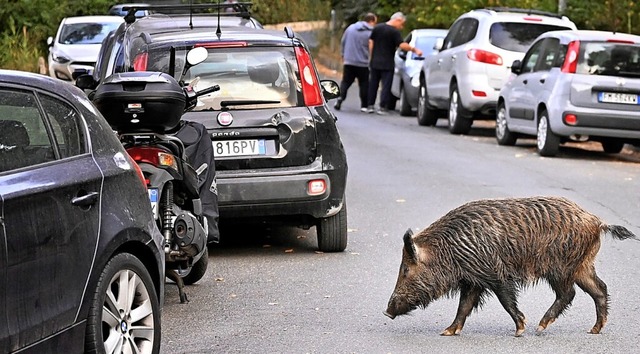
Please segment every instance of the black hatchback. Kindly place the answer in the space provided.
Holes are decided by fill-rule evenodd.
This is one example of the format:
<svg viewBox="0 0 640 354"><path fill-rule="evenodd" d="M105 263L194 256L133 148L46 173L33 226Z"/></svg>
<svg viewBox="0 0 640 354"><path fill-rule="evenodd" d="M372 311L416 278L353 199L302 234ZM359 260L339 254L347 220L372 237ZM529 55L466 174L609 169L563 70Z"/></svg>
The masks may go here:
<svg viewBox="0 0 640 354"><path fill-rule="evenodd" d="M182 119L203 123L207 127L215 151L218 197L221 223L228 221L281 223L308 228L316 226L319 250L328 252L343 251L347 244L347 210L345 200L347 160L336 123L337 118L328 107L327 100L339 97L338 84L331 80L320 80L310 50L292 30L275 31L237 26L216 28L212 22L193 21L193 27L180 23L189 20L185 16L168 21L167 16L157 17L153 15L122 26L112 37L122 39L122 44L111 46L115 53L104 50L102 59L120 58L103 77L119 71L162 71L183 81L197 91L216 85L221 86L219 91L200 98L195 108ZM183 72L186 52L195 47L204 47L210 52L206 61Z"/></svg>
<svg viewBox="0 0 640 354"><path fill-rule="evenodd" d="M27 348L32 353L126 352L159 353L161 331L160 322L164 290L164 256L162 236L155 226L141 171L128 155L107 123L81 90L61 81L41 75L0 69L0 353L8 353Z"/></svg>

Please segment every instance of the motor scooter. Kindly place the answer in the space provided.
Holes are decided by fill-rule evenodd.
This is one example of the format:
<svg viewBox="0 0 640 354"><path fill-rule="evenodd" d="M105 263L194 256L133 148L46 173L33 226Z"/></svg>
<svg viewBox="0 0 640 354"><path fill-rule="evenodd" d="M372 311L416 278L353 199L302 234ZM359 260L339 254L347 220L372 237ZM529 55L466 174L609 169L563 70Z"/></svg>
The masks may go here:
<svg viewBox="0 0 640 354"><path fill-rule="evenodd" d="M205 275L208 262L207 244L209 235L210 223L217 223L217 217L208 217L202 202L202 194L215 192L215 180L212 185L202 185L206 181L213 181L207 175L215 172L212 149L210 160L194 167L189 163L184 142L176 134L185 123L181 121L181 116L196 105L198 97L220 90L218 85L195 92L192 87L183 83L182 78L176 80L170 75L159 72L126 72L112 75L97 87L93 99L94 103L116 132L127 151L140 167L146 180L151 208L158 227L164 237L166 276L177 284L181 303L189 301L183 286L196 283ZM183 76L189 68L205 60L208 54L205 48L196 48L188 51ZM204 145L213 149L210 143Z"/></svg>

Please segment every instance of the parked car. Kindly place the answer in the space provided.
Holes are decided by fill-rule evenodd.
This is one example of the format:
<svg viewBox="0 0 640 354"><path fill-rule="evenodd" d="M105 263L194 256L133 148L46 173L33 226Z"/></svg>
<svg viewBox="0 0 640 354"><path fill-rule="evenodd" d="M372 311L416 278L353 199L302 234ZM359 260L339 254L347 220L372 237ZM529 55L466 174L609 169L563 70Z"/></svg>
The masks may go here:
<svg viewBox="0 0 640 354"><path fill-rule="evenodd" d="M1 217L0 245L0 352L5 353L23 350L34 353L116 352L129 352L158 353L161 339L161 308L164 296L164 263L163 238L155 226L141 171L127 154L105 120L81 91L74 86L46 76L15 71L0 70L0 213Z"/></svg>
<svg viewBox="0 0 640 354"><path fill-rule="evenodd" d="M640 36L630 34L581 30L577 31L560 31L545 33L538 38L527 52L522 61L514 61L512 71L516 76L504 86L499 95L496 128L496 137L499 145L514 145L519 136L535 136L537 140L537 152L543 156L553 156L558 153L560 144L567 141L599 141L606 153L617 153L621 151L625 142L640 143Z"/></svg>
<svg viewBox="0 0 640 354"><path fill-rule="evenodd" d="M123 58L122 63L108 64L102 75L125 71L160 71L178 78L183 71L186 52L193 47L204 47L210 52L206 61L187 70L184 80L197 90L218 84L221 90L201 98L194 110L184 115L183 119L203 123L210 134L215 150L218 198L221 223L236 221L249 222L285 223L306 228L316 226L319 249L323 251L343 251L347 244L347 208L345 200L347 169L346 156L336 124L337 119L327 105L327 100L339 97L339 85L333 80L320 80L310 50L292 30L279 31L237 26L224 27L216 34L216 27L198 26L191 28L179 21L189 21L187 16L170 22L150 15L122 29L122 45L110 46L117 53L103 52L103 58ZM82 88L94 87L95 82Z"/></svg>
<svg viewBox="0 0 640 354"><path fill-rule="evenodd" d="M551 13L524 9L500 8L487 8L470 11L462 15L453 23L438 52L425 60L426 69L421 80L418 121L422 125L434 125L439 117L448 117L449 132L456 134L467 134L471 128L474 119L495 119L495 111L499 91L510 76L509 66L514 60L521 59L531 43L542 33L555 30L576 29L575 24L565 17Z"/></svg>
<svg viewBox="0 0 640 354"><path fill-rule="evenodd" d="M408 53L401 49L397 49L394 58L395 65L393 79L391 89L391 93L399 99L398 103L401 116L410 116L417 107L419 87L420 72L425 58L435 52L434 47L438 40L443 38L447 35L447 30L439 29L414 29L405 37L404 41L422 50L423 56L418 56L414 53Z"/></svg>
<svg viewBox="0 0 640 354"><path fill-rule="evenodd" d="M49 76L66 81L74 82L72 74L75 70L81 69L87 71L93 69L103 40L109 32L116 29L124 21L122 17L114 16L82 16L78 17L68 17L63 19L60 24L57 33L55 37L49 37L47 43L49 47L48 64Z"/></svg>

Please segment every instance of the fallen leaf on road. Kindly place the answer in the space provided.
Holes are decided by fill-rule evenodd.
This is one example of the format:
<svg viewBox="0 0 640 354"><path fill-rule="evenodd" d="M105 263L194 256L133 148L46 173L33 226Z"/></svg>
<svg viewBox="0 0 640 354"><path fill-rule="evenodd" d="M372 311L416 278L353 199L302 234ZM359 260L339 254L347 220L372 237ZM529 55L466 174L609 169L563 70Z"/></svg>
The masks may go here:
<svg viewBox="0 0 640 354"><path fill-rule="evenodd" d="M288 253L293 253L294 251L294 249L287 249L283 252Z"/></svg>
<svg viewBox="0 0 640 354"><path fill-rule="evenodd" d="M220 277L214 279L216 280L214 281L219 282L224 282L224 278Z"/></svg>

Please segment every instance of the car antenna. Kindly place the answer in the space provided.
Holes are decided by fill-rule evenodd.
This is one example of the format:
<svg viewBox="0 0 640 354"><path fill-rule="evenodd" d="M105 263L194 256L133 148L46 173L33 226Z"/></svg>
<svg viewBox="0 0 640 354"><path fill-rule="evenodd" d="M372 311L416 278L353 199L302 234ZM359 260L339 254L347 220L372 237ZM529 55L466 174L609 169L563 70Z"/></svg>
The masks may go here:
<svg viewBox="0 0 640 354"><path fill-rule="evenodd" d="M220 20L220 9L221 3L220 5L220 0L218 0L217 15L217 25L216 34L218 38L219 40L221 35Z"/></svg>
<svg viewBox="0 0 640 354"><path fill-rule="evenodd" d="M189 6L190 14L189 26L192 31L193 29L192 17L193 13L193 0L190 0Z"/></svg>

